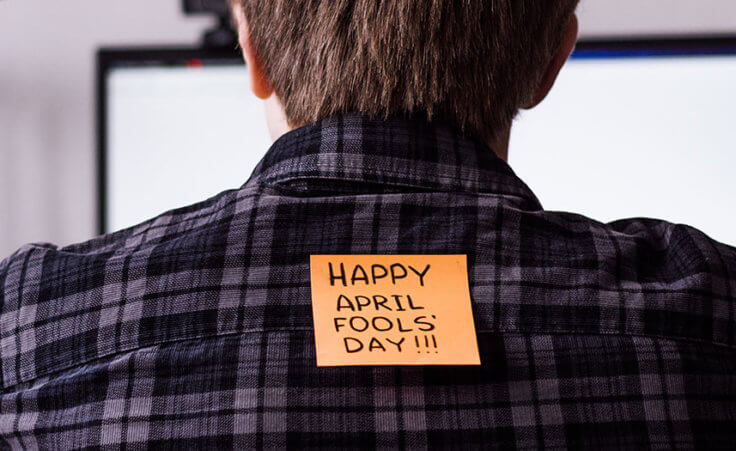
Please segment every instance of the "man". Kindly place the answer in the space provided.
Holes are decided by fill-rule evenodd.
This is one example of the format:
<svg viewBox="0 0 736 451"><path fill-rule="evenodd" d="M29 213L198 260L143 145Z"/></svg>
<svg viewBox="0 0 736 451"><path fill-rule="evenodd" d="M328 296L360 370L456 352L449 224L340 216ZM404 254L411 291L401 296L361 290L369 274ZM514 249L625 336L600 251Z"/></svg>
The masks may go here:
<svg viewBox="0 0 736 451"><path fill-rule="evenodd" d="M264 99L275 143L244 186L195 205L169 212L130 229L62 249L47 244L25 246L0 264L1 399L0 434L12 448L218 447L223 448L269 447L666 448L727 448L736 441L736 251L687 226L642 219L602 224L574 214L545 212L532 192L505 163L511 122L519 108L531 108L544 98L577 40L576 0L357 1L339 0L234 0L232 4L254 94ZM312 303L321 290L310 275L310 257L319 255L466 255L472 314L481 365L375 365L318 367ZM446 301L462 306L461 294Z"/></svg>

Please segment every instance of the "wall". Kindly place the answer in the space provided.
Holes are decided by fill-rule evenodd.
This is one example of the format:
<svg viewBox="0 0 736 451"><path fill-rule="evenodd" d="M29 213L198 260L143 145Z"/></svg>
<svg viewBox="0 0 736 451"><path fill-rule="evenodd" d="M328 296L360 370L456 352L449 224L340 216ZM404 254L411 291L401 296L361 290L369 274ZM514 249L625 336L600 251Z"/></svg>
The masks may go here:
<svg viewBox="0 0 736 451"><path fill-rule="evenodd" d="M579 11L582 36L660 35L685 34L729 34L736 35L736 2L731 0L581 0Z"/></svg>
<svg viewBox="0 0 736 451"><path fill-rule="evenodd" d="M0 0L0 256L5 256L24 242L47 241L64 244L86 239L95 233L95 171L94 100L95 54L98 45L195 44L211 20L203 17L189 18L180 13L179 0L63 0Z"/></svg>
<svg viewBox="0 0 736 451"><path fill-rule="evenodd" d="M96 47L103 45L121 45L194 44L210 22L208 18L188 18L181 15L178 0L0 0L0 259L25 242L46 241L63 244L84 240L94 234L95 217L94 94L94 58ZM635 34L736 33L736 1L727 0L582 0L580 11L582 37Z"/></svg>

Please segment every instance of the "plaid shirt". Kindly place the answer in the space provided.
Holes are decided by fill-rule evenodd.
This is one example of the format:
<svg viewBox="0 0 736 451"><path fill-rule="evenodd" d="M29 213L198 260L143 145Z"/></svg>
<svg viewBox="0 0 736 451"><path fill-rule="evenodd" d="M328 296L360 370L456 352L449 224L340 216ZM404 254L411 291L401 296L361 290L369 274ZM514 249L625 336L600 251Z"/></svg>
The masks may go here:
<svg viewBox="0 0 736 451"><path fill-rule="evenodd" d="M11 448L230 447L350 447L647 448L727 448L736 445L736 249L717 243L693 228L645 218L604 224L573 214L544 211L528 187L488 149L442 127L416 119L371 120L349 114L298 129L277 140L245 185L192 206L171 211L133 228L63 248L47 244L27 245L0 264L1 437ZM309 255L348 254L468 254L472 304L482 362L480 367L316 367L310 294Z"/></svg>

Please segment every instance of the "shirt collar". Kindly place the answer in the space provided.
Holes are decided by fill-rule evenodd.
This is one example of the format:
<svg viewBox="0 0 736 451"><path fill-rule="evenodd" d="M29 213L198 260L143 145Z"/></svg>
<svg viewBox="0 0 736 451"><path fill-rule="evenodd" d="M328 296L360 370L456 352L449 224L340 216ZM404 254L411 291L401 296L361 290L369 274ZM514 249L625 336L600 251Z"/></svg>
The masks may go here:
<svg viewBox="0 0 736 451"><path fill-rule="evenodd" d="M310 183L318 183L320 187L331 186L337 187L343 182L350 186L365 184L376 186L453 192L488 193L517 197L527 202L532 209L541 209L538 199L524 182L519 179L508 165L486 146L461 135L446 125L436 122L432 123L420 118L393 117L388 119L373 119L355 114L332 117L294 130L284 135L275 142L256 168L248 184L256 183L307 190Z"/></svg>

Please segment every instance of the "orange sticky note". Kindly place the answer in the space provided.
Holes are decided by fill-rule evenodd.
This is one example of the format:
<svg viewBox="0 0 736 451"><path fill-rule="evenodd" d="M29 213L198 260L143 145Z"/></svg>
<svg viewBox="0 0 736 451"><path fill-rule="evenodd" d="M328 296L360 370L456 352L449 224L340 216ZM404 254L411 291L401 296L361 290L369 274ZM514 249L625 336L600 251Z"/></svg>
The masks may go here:
<svg viewBox="0 0 736 451"><path fill-rule="evenodd" d="M317 366L400 365L479 365L480 361L468 283L467 259L466 255L312 255L310 265Z"/></svg>

